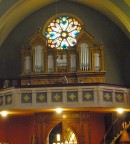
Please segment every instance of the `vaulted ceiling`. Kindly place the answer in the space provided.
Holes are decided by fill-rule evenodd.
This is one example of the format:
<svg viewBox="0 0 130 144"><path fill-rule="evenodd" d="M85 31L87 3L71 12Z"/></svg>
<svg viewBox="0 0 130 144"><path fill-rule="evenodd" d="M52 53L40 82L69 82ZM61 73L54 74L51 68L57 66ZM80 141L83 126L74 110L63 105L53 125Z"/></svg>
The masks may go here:
<svg viewBox="0 0 130 144"><path fill-rule="evenodd" d="M32 13L43 7L56 2L60 1L62 0L9 0L0 0L0 47L10 32L25 18ZM69 0L67 1L71 1L79 3L85 5L94 9L100 12L105 15L120 27L120 30L121 28L130 40L130 0L79 0Z"/></svg>

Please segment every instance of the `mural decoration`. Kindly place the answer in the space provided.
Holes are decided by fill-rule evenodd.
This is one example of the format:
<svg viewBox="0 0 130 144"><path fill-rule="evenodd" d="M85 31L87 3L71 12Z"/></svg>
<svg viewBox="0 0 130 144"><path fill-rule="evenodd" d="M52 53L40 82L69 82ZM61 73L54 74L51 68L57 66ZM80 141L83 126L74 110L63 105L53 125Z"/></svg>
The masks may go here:
<svg viewBox="0 0 130 144"><path fill-rule="evenodd" d="M38 103L47 102L47 92L37 92L36 95L36 102Z"/></svg>
<svg viewBox="0 0 130 144"><path fill-rule="evenodd" d="M110 102L112 102L112 92L108 91L103 91L103 101Z"/></svg>
<svg viewBox="0 0 130 144"><path fill-rule="evenodd" d="M94 96L93 91L83 91L82 93L82 97L83 101L94 101Z"/></svg>
<svg viewBox="0 0 130 144"><path fill-rule="evenodd" d="M62 102L62 92L52 92L52 102Z"/></svg>
<svg viewBox="0 0 130 144"><path fill-rule="evenodd" d="M67 92L67 102L78 102L78 92L76 91L71 91Z"/></svg>
<svg viewBox="0 0 130 144"><path fill-rule="evenodd" d="M115 94L115 98L116 102L124 102L124 97L123 93L119 92L116 92Z"/></svg>
<svg viewBox="0 0 130 144"><path fill-rule="evenodd" d="M7 105L12 104L12 94L7 94L9 95L5 95L5 104Z"/></svg>
<svg viewBox="0 0 130 144"><path fill-rule="evenodd" d="M22 93L21 96L21 103L32 103L32 93Z"/></svg>

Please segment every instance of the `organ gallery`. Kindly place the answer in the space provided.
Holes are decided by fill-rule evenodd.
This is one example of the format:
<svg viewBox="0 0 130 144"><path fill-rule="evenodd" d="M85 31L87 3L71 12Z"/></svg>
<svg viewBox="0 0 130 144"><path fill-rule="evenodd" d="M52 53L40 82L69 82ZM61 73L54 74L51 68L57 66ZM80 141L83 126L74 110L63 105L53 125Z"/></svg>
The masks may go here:
<svg viewBox="0 0 130 144"><path fill-rule="evenodd" d="M42 86L54 86L53 96L52 102L57 102L62 101L62 94L61 90L57 92L57 88L55 86L68 85L72 86L81 83L90 83L88 84L97 83L105 83L104 58L104 48L103 43L95 44L93 36L87 32L86 28L81 20L75 18L67 15L63 15L61 16L52 18L42 27L37 29L36 33L29 39L29 47L24 47L21 52L22 56L22 63L21 86L31 85L30 86L37 85ZM58 116L51 114L41 113L35 114L35 137L32 138L32 143L35 143L37 141L41 141L45 144L47 139L49 144L58 144L64 142L65 144L72 143L76 144L79 143L89 143L89 127L90 123L89 119L90 115L89 112L77 112L65 113ZM68 99L67 102L73 101L77 94L77 92L75 93L76 89L71 92L72 88L70 88L66 94L69 95L71 100ZM91 91L85 94L87 100L92 98ZM56 139L56 134L58 131L60 134L60 140ZM49 96L45 101L49 104ZM47 96L50 92L50 87L48 90ZM42 98L46 96L40 93ZM78 137L82 137L82 139L78 139ZM44 89L44 94L46 93ZM82 128L84 132L82 133ZM56 107L58 104L56 103Z"/></svg>
<svg viewBox="0 0 130 144"><path fill-rule="evenodd" d="M39 28L29 41L29 47L24 47L21 52L22 56L22 68L21 81L21 85L38 85L49 84L70 83L101 83L105 82L104 59L104 48L103 43L95 44L94 39L92 35L88 33L85 27L82 22L80 22L75 18L68 16L64 15L57 17L53 18L51 21L47 22L43 28Z"/></svg>
<svg viewBox="0 0 130 144"><path fill-rule="evenodd" d="M129 73L130 69L129 60L130 62L129 37L122 32L127 30L128 23L126 23L125 11L119 14L120 7L116 6L126 7L126 1L119 2L111 1L104 1L103 5L100 1L94 1L86 0L82 1L62 0L33 0L27 1L23 0L17 1L4 1L0 0L1 8L2 6L0 27L1 33L0 45L2 43L0 50L1 55L0 60L1 67L0 76L1 76L0 83L0 144L97 144L124 143L124 132L130 132L130 78ZM116 113L119 109L125 112L122 116ZM3 12L4 4L7 11ZM3 115L7 115L9 117L3 117Z"/></svg>

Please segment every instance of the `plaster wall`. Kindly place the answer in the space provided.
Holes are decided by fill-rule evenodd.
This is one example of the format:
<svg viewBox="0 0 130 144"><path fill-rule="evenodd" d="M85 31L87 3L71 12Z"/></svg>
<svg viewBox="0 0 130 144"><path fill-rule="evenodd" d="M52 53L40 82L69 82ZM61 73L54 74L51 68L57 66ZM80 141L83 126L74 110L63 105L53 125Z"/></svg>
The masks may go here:
<svg viewBox="0 0 130 144"><path fill-rule="evenodd" d="M102 14L90 8L73 2L66 1L62 1L56 4L52 4L30 15L20 23L17 26L10 34L7 38L3 45L0 48L0 63L1 69L0 74L0 78L18 78L21 73L21 58L20 51L23 45L25 45L25 47L28 47L30 38L35 32L37 28L37 26L44 26L48 19L55 15L57 13L70 13L77 16L78 17L83 21L86 27L86 29L90 34L94 36L95 43L98 44L102 41L104 45L105 49L104 50L106 78L106 83L119 84L123 85L127 85L130 83L128 80L130 76L129 76L127 72L123 71L126 70L130 71L130 67L128 64L128 59L130 58L127 58L128 54L126 54L130 46L130 42L129 40L119 27L117 26L105 16Z"/></svg>

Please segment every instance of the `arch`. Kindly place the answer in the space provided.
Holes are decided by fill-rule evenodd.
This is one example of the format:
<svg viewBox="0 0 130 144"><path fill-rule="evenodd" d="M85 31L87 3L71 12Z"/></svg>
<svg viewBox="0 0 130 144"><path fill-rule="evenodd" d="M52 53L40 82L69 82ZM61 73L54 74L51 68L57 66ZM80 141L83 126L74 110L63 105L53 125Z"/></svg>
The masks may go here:
<svg viewBox="0 0 130 144"><path fill-rule="evenodd" d="M41 0L31 0L27 1L23 0L19 0L16 4L11 7L0 19L0 47L8 35L15 27L18 23L19 23L25 18L32 13L39 9L55 2L56 1L50 0L45 1ZM94 1L86 0L71 0L69 1L77 2L95 9L99 11L108 17L118 25L125 33L128 37L130 40L130 30L129 17L124 14L119 8L110 1L105 1L107 0L102 1L92 0Z"/></svg>
<svg viewBox="0 0 130 144"><path fill-rule="evenodd" d="M49 123L46 130L46 138L45 136L46 141L45 139L46 144L49 144L49 136L52 130L60 123L61 123L61 121L58 121L54 122L50 123L52 124Z"/></svg>
<svg viewBox="0 0 130 144"><path fill-rule="evenodd" d="M70 126L66 123L64 122L60 122L54 126L50 131L48 134L47 140L47 144L58 143L57 137L56 137L58 133L60 136L60 141L58 142L65 142L63 143L70 141L68 142L74 141L75 143L76 144L80 143L78 141L78 136L75 130Z"/></svg>
<svg viewBox="0 0 130 144"><path fill-rule="evenodd" d="M51 143L56 142L56 135L59 134L61 135L62 133L62 122L60 122L52 128L48 136L49 138L49 144L53 144ZM61 140L61 137L60 138Z"/></svg>
<svg viewBox="0 0 130 144"><path fill-rule="evenodd" d="M75 129L70 125L66 123L63 124L68 128L71 129L71 130L74 134L76 138L77 142L77 144L79 144L78 134L77 133ZM65 128L64 129L65 131Z"/></svg>
<svg viewBox="0 0 130 144"><path fill-rule="evenodd" d="M83 21L78 17L75 15L71 13L59 13L49 18L47 22L43 25L43 32L45 35L46 29L51 22L55 19L61 16L69 16L77 20L81 25L81 26L84 25Z"/></svg>

